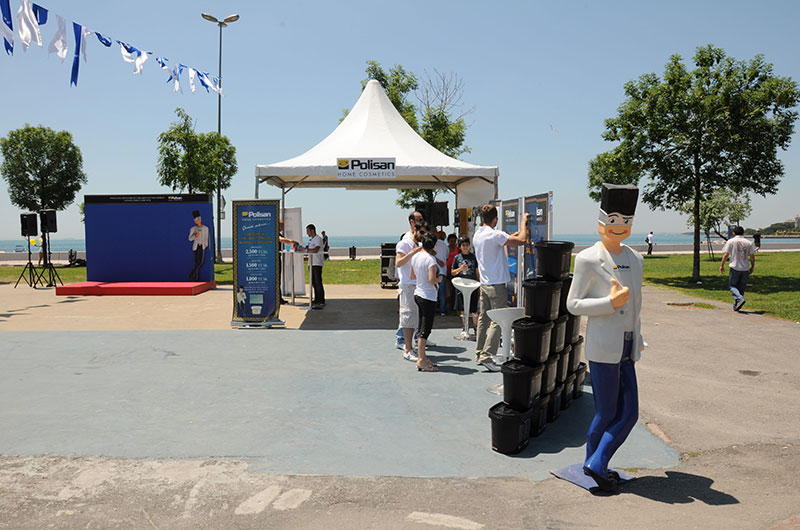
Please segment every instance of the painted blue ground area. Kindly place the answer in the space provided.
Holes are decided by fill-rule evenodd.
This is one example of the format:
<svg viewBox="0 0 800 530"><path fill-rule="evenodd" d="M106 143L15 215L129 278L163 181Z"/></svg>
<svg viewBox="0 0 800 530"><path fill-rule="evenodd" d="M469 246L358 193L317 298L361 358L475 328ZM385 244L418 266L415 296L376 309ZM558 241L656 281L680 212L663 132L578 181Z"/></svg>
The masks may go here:
<svg viewBox="0 0 800 530"><path fill-rule="evenodd" d="M501 398L486 391L487 386L501 382L503 376L480 371L473 361L474 344L452 340L453 330L436 330L430 337L441 345L429 354L440 366L440 373L420 373L394 349L392 331L301 331L276 329L263 331L3 332L0 355L0 453L15 455L94 455L125 458L195 458L226 457L246 459L254 470L274 473L364 476L461 477L525 477L535 481L549 477L549 472L582 461L585 433L593 412L590 389L521 453L509 458L490 449L490 422L486 411ZM611 463L618 468L656 468L676 465L679 455L639 424Z"/></svg>

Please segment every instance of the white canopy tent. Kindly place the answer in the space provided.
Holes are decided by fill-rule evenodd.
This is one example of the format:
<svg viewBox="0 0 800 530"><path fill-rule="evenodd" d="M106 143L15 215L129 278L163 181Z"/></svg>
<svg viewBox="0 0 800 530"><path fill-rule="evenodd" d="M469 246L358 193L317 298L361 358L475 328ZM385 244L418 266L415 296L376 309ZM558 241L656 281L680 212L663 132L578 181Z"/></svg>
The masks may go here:
<svg viewBox="0 0 800 530"><path fill-rule="evenodd" d="M259 198L259 187L262 181L280 188L285 208L285 194L296 188L329 188L336 187L358 190L384 190L392 188L411 189L446 189L456 194L456 207L474 207L488 203L497 198L498 167L473 165L447 156L430 145L411 128L395 108L378 82L372 79L367 84L351 112L330 135L302 155L278 163L255 166L255 198ZM337 175L338 159L395 159L395 173L393 177L377 176L342 178Z"/></svg>

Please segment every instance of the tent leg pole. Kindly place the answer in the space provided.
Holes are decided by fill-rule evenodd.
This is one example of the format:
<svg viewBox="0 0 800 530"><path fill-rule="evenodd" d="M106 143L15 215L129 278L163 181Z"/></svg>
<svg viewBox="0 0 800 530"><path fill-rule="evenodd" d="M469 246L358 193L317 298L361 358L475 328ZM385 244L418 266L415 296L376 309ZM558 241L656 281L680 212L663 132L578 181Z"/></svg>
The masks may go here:
<svg viewBox="0 0 800 530"><path fill-rule="evenodd" d="M281 187L282 193L282 205L281 216L281 220L285 220L285 216L286 202L285 198L286 196L286 192L285 187Z"/></svg>
<svg viewBox="0 0 800 530"><path fill-rule="evenodd" d="M255 191L254 198L257 199L259 198L259 180L257 175L255 178Z"/></svg>

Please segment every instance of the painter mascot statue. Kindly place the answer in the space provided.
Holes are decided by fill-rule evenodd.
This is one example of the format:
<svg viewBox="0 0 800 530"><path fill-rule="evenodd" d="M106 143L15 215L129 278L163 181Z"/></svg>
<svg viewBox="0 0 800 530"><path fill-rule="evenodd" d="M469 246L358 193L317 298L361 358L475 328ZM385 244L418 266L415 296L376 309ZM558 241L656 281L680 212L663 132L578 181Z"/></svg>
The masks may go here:
<svg viewBox="0 0 800 530"><path fill-rule="evenodd" d="M593 479L602 491L615 492L619 486L620 474L608 468L610 459L625 440L635 425L638 417L638 392L635 367L645 346L641 333L640 313L643 258L640 253L622 243L631 233L639 191L636 186L603 184L597 230L602 240L578 254L575 259L574 276L568 296L567 307L572 314L587 316L585 352L589 365L596 412L588 431L583 473Z"/></svg>

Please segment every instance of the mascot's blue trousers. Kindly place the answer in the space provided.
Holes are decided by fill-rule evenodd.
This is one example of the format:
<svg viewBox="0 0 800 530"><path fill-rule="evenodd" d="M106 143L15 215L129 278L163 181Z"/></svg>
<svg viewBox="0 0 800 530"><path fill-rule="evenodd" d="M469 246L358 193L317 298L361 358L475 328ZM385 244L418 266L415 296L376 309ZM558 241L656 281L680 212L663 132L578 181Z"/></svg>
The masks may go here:
<svg viewBox="0 0 800 530"><path fill-rule="evenodd" d="M626 336L621 362L616 364L589 362L596 412L588 432L587 441L587 450L585 466L602 477L606 477L610 459L625 440L635 425L638 418L638 389L635 372L634 363L631 359L633 341Z"/></svg>

